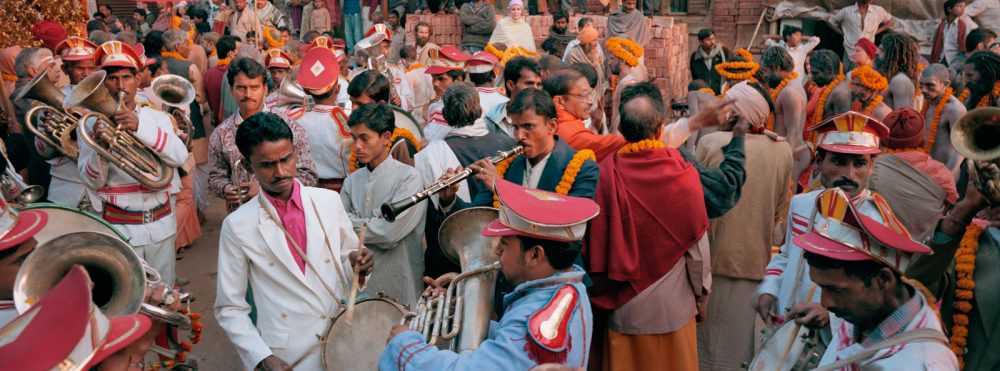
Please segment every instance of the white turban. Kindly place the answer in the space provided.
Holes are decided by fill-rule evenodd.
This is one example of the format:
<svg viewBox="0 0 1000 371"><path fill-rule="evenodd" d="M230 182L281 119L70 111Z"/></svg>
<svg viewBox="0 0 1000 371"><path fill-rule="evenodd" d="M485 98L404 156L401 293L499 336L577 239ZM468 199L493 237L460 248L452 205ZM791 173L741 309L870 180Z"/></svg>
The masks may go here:
<svg viewBox="0 0 1000 371"><path fill-rule="evenodd" d="M732 87L725 93L727 98L735 100L732 106L735 112L743 118L749 121L752 126L764 126L770 113L770 109L767 101L760 91L751 86L745 81Z"/></svg>

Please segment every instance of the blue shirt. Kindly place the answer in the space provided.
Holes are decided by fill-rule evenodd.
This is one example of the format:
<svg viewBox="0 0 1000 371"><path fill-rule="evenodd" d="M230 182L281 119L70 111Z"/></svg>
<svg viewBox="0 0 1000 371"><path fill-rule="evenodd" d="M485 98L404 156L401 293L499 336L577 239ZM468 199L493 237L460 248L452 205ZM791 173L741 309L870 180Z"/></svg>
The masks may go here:
<svg viewBox="0 0 1000 371"><path fill-rule="evenodd" d="M378 370L473 370L477 371L498 370L526 370L539 364L551 362L555 359L560 363L574 367L587 367L592 330L592 313L585 287L582 282L584 271L578 266L574 266L572 271L561 273L545 278L522 283L503 298L507 311L499 323L491 321L489 335L476 351L460 354L447 350L440 350L426 343L422 334L412 331L403 332L394 337L387 345L379 360ZM548 304L558 289L568 285L577 291L576 307L570 315L567 334L567 347L558 354L553 354L537 345L528 332L529 318Z"/></svg>
<svg viewBox="0 0 1000 371"><path fill-rule="evenodd" d="M361 8L360 0L344 0L342 7L344 14L360 14Z"/></svg>

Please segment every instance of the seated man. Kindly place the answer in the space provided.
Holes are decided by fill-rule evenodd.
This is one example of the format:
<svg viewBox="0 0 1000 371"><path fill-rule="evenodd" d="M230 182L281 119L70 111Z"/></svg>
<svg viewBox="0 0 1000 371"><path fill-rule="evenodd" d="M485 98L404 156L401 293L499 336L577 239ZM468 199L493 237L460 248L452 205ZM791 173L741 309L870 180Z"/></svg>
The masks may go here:
<svg viewBox="0 0 1000 371"><path fill-rule="evenodd" d="M508 281L516 285L514 291L502 297L507 313L498 323L491 323L490 335L476 350L461 354L427 345L424 336L401 325L393 327L388 344L379 361L379 370L415 370L471 369L475 367L497 367L499 360L506 369L527 370L539 364L553 361L574 367L586 368L589 352L592 316L587 293L582 281L584 273L581 267L572 264L579 252L587 221L597 215L599 208L591 199L574 197L523 187L501 179L496 184L500 205L499 217L483 229L483 236L500 237L499 252L500 270Z"/></svg>
<svg viewBox="0 0 1000 371"><path fill-rule="evenodd" d="M959 370L958 362L954 353L950 350L934 305L922 292L902 279L902 275L916 254L931 254L930 248L911 239L906 229L894 219L881 222L860 213L847 194L839 188L832 188L822 192L816 199L817 212L811 220L814 230L794 238L794 243L805 250L804 256L809 265L810 279L823 290L820 303L831 312L832 340L820 363L821 369L840 369ZM796 321L810 326L824 321L814 317L800 317Z"/></svg>

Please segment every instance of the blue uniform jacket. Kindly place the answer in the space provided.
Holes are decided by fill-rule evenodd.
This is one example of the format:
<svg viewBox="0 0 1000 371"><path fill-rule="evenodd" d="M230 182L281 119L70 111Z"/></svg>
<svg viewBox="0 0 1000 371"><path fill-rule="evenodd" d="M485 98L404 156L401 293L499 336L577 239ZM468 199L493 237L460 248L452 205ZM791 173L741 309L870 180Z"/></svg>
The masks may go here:
<svg viewBox="0 0 1000 371"><path fill-rule="evenodd" d="M554 192L561 180L568 165L577 151L556 136L556 142L552 152L543 170L537 189ZM568 194L570 196L593 198L596 192L596 188L599 175L599 168L596 162L588 159L582 165ZM523 184L527 160L526 156L520 155L513 161L504 175L504 179L519 185ZM493 206L493 193L483 186L473 199L472 206ZM461 205L451 210L459 210L469 205Z"/></svg>
<svg viewBox="0 0 1000 371"><path fill-rule="evenodd" d="M504 304L507 309L506 315L497 323L491 321L489 337L474 351L460 355L448 350L440 350L426 343L422 335L414 331L407 331L399 334L390 341L379 359L378 370L473 370L477 371L498 370L527 370L538 364L552 362L586 368L591 340L592 328L592 314L586 290L582 283L583 270L575 265L573 270L518 285L514 291L504 297ZM538 344L544 344L528 333L529 318L544 308L562 286L571 288L577 292L575 307L569 316L568 331L558 335L565 337L566 346L562 350L552 351Z"/></svg>

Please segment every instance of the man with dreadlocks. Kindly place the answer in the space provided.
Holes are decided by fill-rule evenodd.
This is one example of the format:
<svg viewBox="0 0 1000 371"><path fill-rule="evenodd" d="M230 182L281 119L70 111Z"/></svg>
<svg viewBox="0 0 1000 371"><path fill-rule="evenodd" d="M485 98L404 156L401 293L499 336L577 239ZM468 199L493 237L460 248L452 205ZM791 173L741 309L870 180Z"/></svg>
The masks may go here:
<svg viewBox="0 0 1000 371"><path fill-rule="evenodd" d="M810 160L809 149L803 144L802 136L806 115L807 96L803 86L797 83L799 75L795 72L795 62L792 56L784 47L772 46L764 51L761 57L761 80L770 90L770 96L774 106L774 111L768 118L766 128L788 138L788 143L792 150L795 162L791 175L796 178L807 167Z"/></svg>
<svg viewBox="0 0 1000 371"><path fill-rule="evenodd" d="M965 66L964 74L969 95L968 99L964 102L967 108L971 110L975 108L987 106L998 106L998 99L1000 99L1000 56L988 51L984 51L975 53L967 59Z"/></svg>
<svg viewBox="0 0 1000 371"><path fill-rule="evenodd" d="M825 49L816 52L809 57L811 80L822 90L814 112L810 116L809 121L810 125L815 125L832 116L849 111L851 104L851 93L849 87L849 83L845 81L846 77L843 74L843 69L839 58L836 53Z"/></svg>
<svg viewBox="0 0 1000 371"><path fill-rule="evenodd" d="M855 68L852 72L852 78L850 83L850 87L852 100L852 110L874 117L881 121L886 116L892 111L883 101L884 98L882 94L888 86L888 82L886 78L870 67L864 66Z"/></svg>
<svg viewBox="0 0 1000 371"><path fill-rule="evenodd" d="M920 58L917 41L912 37L895 32L888 32L883 36L880 47L877 52L875 68L880 74L889 80L889 88L884 94L884 103L892 109L920 107L922 102L915 102L916 90L916 83L918 76L918 65Z"/></svg>

